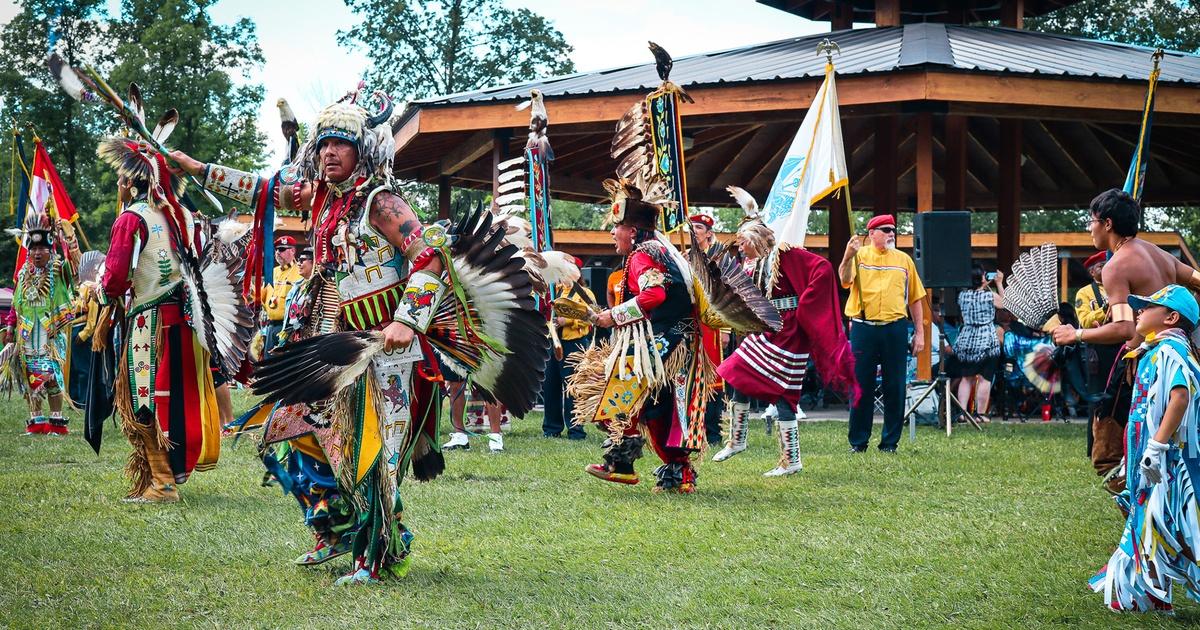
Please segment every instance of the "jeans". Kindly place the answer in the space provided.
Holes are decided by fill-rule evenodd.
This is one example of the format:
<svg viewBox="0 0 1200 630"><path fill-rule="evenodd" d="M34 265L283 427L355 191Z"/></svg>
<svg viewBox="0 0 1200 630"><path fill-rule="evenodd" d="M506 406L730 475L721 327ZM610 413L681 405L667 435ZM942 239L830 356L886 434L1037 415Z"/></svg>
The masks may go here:
<svg viewBox="0 0 1200 630"><path fill-rule="evenodd" d="M879 444L880 450L895 450L902 435L906 380L907 336L907 321L901 320L880 326L852 322L850 329L850 342L856 363L855 374L862 393L858 405L851 409L848 436L850 446L861 451L866 448L871 438L876 384L876 368L880 368L884 410L884 424Z"/></svg>
<svg viewBox="0 0 1200 630"><path fill-rule="evenodd" d="M556 436L561 434L566 427L568 439L583 439L586 435L582 426L572 425L574 402L566 393L565 381L574 371L566 362L570 355L585 348L590 338L586 336L578 340L562 340L563 354L563 361L555 360L552 349L546 368L545 377L543 381L542 394L544 410L543 419L543 435Z"/></svg>
<svg viewBox="0 0 1200 630"><path fill-rule="evenodd" d="M722 440L722 424L723 412L725 408L725 387L717 389L713 398L708 401L706 406L704 419L707 444L714 445L720 444Z"/></svg>

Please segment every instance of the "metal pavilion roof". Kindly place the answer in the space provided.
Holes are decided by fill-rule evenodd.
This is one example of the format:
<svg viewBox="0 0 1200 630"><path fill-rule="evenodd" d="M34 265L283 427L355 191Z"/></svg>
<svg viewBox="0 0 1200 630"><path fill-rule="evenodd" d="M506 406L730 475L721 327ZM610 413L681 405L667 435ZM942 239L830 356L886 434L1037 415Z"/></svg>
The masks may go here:
<svg viewBox="0 0 1200 630"><path fill-rule="evenodd" d="M974 27L929 23L891 27L845 30L677 58L671 78L684 87L813 78L824 74L824 59L815 54L816 43L827 37L838 43L842 51L835 59L839 76L879 73L918 67L975 72L1117 80L1146 81L1152 48L998 27ZM557 97L649 91L660 85L653 63L555 77L411 102L409 111L448 105L525 99L532 88L540 89L546 97ZM1162 63L1160 82L1200 85L1200 56L1168 51Z"/></svg>

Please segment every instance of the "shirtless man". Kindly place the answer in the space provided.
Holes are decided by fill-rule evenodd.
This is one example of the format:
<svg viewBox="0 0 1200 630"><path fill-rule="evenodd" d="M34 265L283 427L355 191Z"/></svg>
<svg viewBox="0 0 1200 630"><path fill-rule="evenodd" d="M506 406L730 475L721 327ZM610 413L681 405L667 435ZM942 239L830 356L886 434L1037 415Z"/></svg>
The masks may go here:
<svg viewBox="0 0 1200 630"><path fill-rule="evenodd" d="M1129 195L1118 189L1111 189L1097 196L1090 204L1091 220L1087 226L1097 249L1112 251L1111 258L1102 270L1102 283L1106 290L1110 307L1108 321L1097 328L1077 329L1069 325L1060 325L1053 330L1053 341L1059 345L1068 345L1082 342L1100 344L1124 344L1128 347L1136 347L1141 341L1135 330L1135 314L1127 302L1129 295L1149 295L1169 284L1175 283L1193 288L1200 288L1200 273L1155 245L1136 237L1139 212L1138 203Z"/></svg>

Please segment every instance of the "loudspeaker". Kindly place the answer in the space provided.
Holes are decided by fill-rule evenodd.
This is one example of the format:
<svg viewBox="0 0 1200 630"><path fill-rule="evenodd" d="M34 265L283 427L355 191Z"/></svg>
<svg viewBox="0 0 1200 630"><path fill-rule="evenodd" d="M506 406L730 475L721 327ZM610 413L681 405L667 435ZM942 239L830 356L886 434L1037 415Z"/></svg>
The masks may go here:
<svg viewBox="0 0 1200 630"><path fill-rule="evenodd" d="M934 211L914 214L914 260L919 276L926 287L933 288L967 287L971 281L971 240L970 211Z"/></svg>
<svg viewBox="0 0 1200 630"><path fill-rule="evenodd" d="M582 279L595 296L598 304L602 307L607 308L607 283L611 270L606 267L594 267L588 266L582 268Z"/></svg>

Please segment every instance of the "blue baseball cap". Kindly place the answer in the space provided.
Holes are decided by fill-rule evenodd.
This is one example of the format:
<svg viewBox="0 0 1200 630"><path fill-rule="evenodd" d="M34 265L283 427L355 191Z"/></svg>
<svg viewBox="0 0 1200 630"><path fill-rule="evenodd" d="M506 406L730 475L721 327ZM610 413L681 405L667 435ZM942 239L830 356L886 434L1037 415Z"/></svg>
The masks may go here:
<svg viewBox="0 0 1200 630"><path fill-rule="evenodd" d="M1177 312L1195 327L1200 317L1200 306L1190 292L1182 286L1175 284L1171 284L1157 291L1149 296L1128 296L1128 305L1136 312L1151 304L1162 306Z"/></svg>

